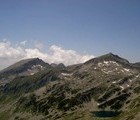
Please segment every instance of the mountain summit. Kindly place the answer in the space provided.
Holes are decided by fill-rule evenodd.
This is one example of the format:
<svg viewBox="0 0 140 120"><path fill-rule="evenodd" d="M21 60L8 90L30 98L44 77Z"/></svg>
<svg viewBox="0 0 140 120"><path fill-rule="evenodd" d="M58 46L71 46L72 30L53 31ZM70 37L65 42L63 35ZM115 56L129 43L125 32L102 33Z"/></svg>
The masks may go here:
<svg viewBox="0 0 140 120"><path fill-rule="evenodd" d="M119 56L112 53L108 53L108 54L103 55L96 58L94 58L86 62L87 63L92 63L90 62L94 63L98 63L102 61L114 61L124 64L129 64L129 61L123 58L119 57Z"/></svg>
<svg viewBox="0 0 140 120"><path fill-rule="evenodd" d="M1 71L0 70L0 75L3 76L7 75L12 76L23 76L32 75L46 68L50 68L51 66L47 63L46 63L40 59L38 58L32 58L28 59L22 60L8 67Z"/></svg>

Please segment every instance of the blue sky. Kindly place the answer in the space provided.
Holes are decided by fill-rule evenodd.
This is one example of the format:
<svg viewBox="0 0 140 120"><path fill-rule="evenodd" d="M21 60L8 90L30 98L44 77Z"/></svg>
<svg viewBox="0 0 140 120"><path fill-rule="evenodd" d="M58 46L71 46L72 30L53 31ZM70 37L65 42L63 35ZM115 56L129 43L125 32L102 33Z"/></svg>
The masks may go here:
<svg viewBox="0 0 140 120"><path fill-rule="evenodd" d="M0 0L0 39L1 43L5 38L13 44L16 44L21 42L27 40L28 42L25 47L33 47L32 42L35 41L40 42L43 46L43 52L47 52L50 46L55 45L65 49L77 51L77 52L82 54L85 53L91 55L98 56L110 52L112 52L126 58L132 62L140 61L140 57L139 53L140 49L139 45L140 45L140 0Z"/></svg>

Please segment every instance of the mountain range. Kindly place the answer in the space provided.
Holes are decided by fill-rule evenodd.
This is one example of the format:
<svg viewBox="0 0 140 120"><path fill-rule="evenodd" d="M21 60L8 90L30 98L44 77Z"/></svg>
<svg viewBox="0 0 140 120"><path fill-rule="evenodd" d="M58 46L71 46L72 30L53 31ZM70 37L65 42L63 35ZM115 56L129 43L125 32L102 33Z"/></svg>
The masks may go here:
<svg viewBox="0 0 140 120"><path fill-rule="evenodd" d="M140 120L140 62L136 63L131 63L127 60L111 53L105 55L94 58L89 60L84 63L66 66L62 63L58 64L49 64L38 58L33 58L20 61L6 68L0 72L0 120L105 120Z"/></svg>

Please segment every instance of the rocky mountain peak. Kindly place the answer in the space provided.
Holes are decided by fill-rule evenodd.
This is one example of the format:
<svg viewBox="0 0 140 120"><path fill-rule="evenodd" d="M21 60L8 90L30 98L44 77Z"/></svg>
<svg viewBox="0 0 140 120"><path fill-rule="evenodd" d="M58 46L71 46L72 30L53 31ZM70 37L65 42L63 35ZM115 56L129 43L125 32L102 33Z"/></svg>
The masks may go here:
<svg viewBox="0 0 140 120"><path fill-rule="evenodd" d="M4 78L2 77L1 76L5 76L5 74L10 76L10 78L14 76L14 77L17 76L23 76L32 75L46 68L51 68L51 66L47 63L46 63L42 60L38 58L32 58L28 59L25 59L18 62L8 67L1 71L0 70L0 78Z"/></svg>
<svg viewBox="0 0 140 120"><path fill-rule="evenodd" d="M62 63L57 64L53 63L50 65L54 68L63 69L67 67Z"/></svg>
<svg viewBox="0 0 140 120"><path fill-rule="evenodd" d="M108 53L108 54L103 55L96 58L94 58L86 62L86 64L91 63L95 64L100 62L109 61L113 61L124 64L129 64L129 61L123 58L119 57L119 56L112 53Z"/></svg>

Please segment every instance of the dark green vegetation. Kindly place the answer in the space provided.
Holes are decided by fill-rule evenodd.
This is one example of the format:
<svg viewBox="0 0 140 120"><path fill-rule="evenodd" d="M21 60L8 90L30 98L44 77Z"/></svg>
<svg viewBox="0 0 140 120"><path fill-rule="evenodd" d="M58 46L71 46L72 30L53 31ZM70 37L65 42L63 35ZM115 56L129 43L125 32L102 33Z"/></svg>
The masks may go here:
<svg viewBox="0 0 140 120"><path fill-rule="evenodd" d="M21 61L19 63L15 64L1 72L0 100L0 119L3 120L104 120L102 119L111 120L136 120L140 119L140 70L138 65L129 63L128 61L110 53L106 55L96 58L90 60L83 64L75 65L70 66L66 67L62 64L57 65L55 64L50 65L45 63L38 59L33 59ZM35 73L33 74L23 74L29 69L30 73ZM15 75L15 71L19 73ZM9 70L14 71L14 72L9 72ZM3 84L6 80L7 82Z"/></svg>

